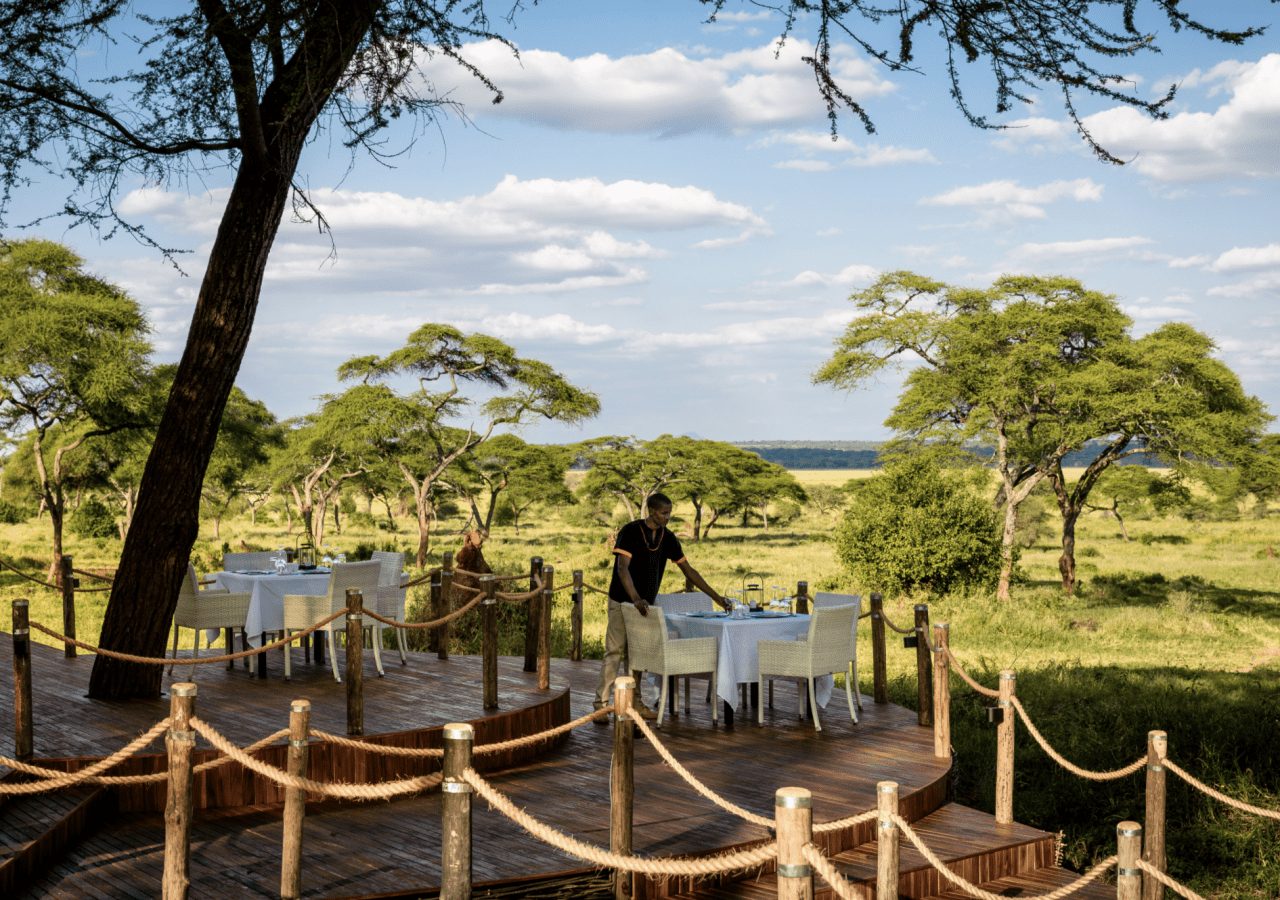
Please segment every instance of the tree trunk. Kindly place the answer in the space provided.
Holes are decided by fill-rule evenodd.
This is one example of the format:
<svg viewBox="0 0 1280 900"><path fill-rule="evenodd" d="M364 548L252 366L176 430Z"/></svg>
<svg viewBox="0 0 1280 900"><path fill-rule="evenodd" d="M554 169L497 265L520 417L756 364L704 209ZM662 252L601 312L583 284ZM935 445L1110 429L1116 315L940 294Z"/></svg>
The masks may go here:
<svg viewBox="0 0 1280 900"><path fill-rule="evenodd" d="M693 538L695 542L699 542L702 537L702 503L695 501L692 502L695 508L695 517L693 523Z"/></svg>
<svg viewBox="0 0 1280 900"><path fill-rule="evenodd" d="M1127 531L1126 523L1119 511L1117 503L1112 512L1116 519L1121 532L1122 539L1128 543L1131 539Z"/></svg>
<svg viewBox="0 0 1280 900"><path fill-rule="evenodd" d="M416 564L419 569L426 567L430 549L430 537L431 523L430 508L424 496L417 501L417 520L419 537L416 560Z"/></svg>
<svg viewBox="0 0 1280 900"><path fill-rule="evenodd" d="M1001 561L997 591L997 599L1001 601L1008 601L1010 597L1010 586L1013 568L1014 542L1017 519L1017 504L1007 500L1005 507L1004 523L1002 532Z"/></svg>
<svg viewBox="0 0 1280 900"><path fill-rule="evenodd" d="M51 504L49 508L52 536L52 547L53 553L51 565L49 571L49 581L56 580L64 550L64 511L59 504Z"/></svg>
<svg viewBox="0 0 1280 900"><path fill-rule="evenodd" d="M1059 568L1062 580L1063 589L1069 596L1073 595L1077 584L1075 554L1075 530L1080 511L1080 507L1069 507L1063 510L1062 531L1062 551L1059 561Z"/></svg>

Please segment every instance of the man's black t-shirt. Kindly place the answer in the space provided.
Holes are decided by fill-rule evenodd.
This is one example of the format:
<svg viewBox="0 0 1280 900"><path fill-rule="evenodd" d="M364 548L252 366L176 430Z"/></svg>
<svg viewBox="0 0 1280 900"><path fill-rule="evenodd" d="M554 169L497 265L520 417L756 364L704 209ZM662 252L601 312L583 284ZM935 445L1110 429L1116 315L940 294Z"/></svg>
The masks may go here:
<svg viewBox="0 0 1280 900"><path fill-rule="evenodd" d="M641 520L635 520L622 527L618 533L613 552L628 561L628 570L634 586L641 597L651 603L659 591L667 560L678 563L685 558L679 541L671 531L664 527L655 533ZM609 589L609 598L617 601L629 603L631 599L623 587L615 565Z"/></svg>

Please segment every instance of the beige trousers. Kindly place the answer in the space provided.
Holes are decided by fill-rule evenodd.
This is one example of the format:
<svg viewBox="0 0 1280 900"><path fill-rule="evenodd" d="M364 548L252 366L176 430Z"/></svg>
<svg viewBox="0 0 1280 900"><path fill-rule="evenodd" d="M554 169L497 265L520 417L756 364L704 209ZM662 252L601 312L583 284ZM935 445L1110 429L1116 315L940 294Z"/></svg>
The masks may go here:
<svg viewBox="0 0 1280 900"><path fill-rule="evenodd" d="M621 604L610 598L607 602L607 627L605 637L605 651L594 703L598 706L612 704L613 683L618 674L620 666L626 657L626 634L624 621L621 611ZM629 674L626 668L622 668L622 674Z"/></svg>

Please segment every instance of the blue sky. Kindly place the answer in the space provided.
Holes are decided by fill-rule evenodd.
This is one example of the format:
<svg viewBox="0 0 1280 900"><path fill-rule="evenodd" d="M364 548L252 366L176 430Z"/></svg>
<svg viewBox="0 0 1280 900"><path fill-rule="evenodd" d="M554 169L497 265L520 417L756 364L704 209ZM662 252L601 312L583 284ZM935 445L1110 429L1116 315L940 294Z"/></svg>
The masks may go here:
<svg viewBox="0 0 1280 900"><path fill-rule="evenodd" d="M562 441L598 434L688 433L715 439L877 439L900 385L894 377L851 395L809 382L854 310L846 297L884 271L905 268L955 283L983 285L1002 273L1066 274L1118 297L1140 333L1168 320L1184 320L1209 333L1250 390L1280 413L1280 190L1280 29L1242 47L1211 45L1152 21L1166 52L1120 63L1136 94L1148 98L1181 84L1169 121L1153 122L1113 104L1082 103L1097 139L1130 164L1119 168L1096 161L1068 123L1054 93L1005 117L1006 132L970 128L951 102L937 45L918 44L921 73L890 73L846 46L836 58L845 84L877 122L874 136L846 115L834 143L810 76L796 59L812 48L795 39L775 55L780 19L758 6L730 4L715 25L692 0L608 3L548 0L521 13L512 34L522 57L491 44L465 51L507 94L501 106L445 60L425 63L431 82L465 104L466 118L445 116L388 169L364 157L351 164L336 135L321 134L306 153L300 175L333 225L333 246L310 225L285 223L275 247L239 385L283 416L301 414L337 385L333 370L349 355L388 352L423 321L444 321L501 337L601 395L602 414L579 428L538 425L524 431L529 440ZM123 238L100 244L85 230L41 232L75 246L95 271L125 286L148 310L159 360L178 356L225 191L217 176L186 188L136 186L119 203L164 244L192 249L181 278L154 253ZM1213 22L1276 21L1276 8L1253 2L1198 5ZM988 79L974 71L970 105L991 115ZM43 186L20 197L13 221L48 197ZM408 132L392 132L391 147L408 145Z"/></svg>

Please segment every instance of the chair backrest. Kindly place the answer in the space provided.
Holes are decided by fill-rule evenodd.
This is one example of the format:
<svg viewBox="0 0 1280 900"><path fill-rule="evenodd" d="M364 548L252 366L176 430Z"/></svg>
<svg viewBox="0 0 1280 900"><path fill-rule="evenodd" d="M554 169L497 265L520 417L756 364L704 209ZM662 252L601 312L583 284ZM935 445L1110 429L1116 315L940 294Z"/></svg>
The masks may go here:
<svg viewBox="0 0 1280 900"><path fill-rule="evenodd" d="M404 567L404 553L389 551L374 551L371 555L371 559L379 562L380 566L379 585L399 585Z"/></svg>
<svg viewBox="0 0 1280 900"><path fill-rule="evenodd" d="M667 634L664 612L661 607L651 606L646 616L641 614L632 603L620 604L627 635L627 657L632 670L661 671L665 668L664 651Z"/></svg>
<svg viewBox="0 0 1280 900"><path fill-rule="evenodd" d="M853 659L855 654L854 642L855 636L854 630L860 607L859 603L814 608L811 618L808 637L814 673L842 672Z"/></svg>
<svg viewBox="0 0 1280 900"><path fill-rule="evenodd" d="M189 564L187 572L180 585L177 606L175 610L175 619L186 619L194 610L194 605L198 599L198 580L194 565Z"/></svg>
<svg viewBox="0 0 1280 900"><path fill-rule="evenodd" d="M336 611L346 605L346 591L353 588L359 589L362 593L365 606L370 609L376 609L378 584L381 563L375 560L347 563L335 563L332 567L332 572L329 582L330 611Z"/></svg>
<svg viewBox="0 0 1280 900"><path fill-rule="evenodd" d="M709 596L700 592L680 592L664 594L659 593L654 600L654 605L660 606L666 615L684 614L689 612L708 611L713 610L713 603Z"/></svg>
<svg viewBox="0 0 1280 900"><path fill-rule="evenodd" d="M252 551L250 552L232 552L224 553L223 562L223 570L230 572L241 570L269 570L273 568L273 555L278 551Z"/></svg>
<svg viewBox="0 0 1280 900"><path fill-rule="evenodd" d="M856 594L849 594L818 592L813 595L812 602L813 608L847 605L861 605L861 596Z"/></svg>

